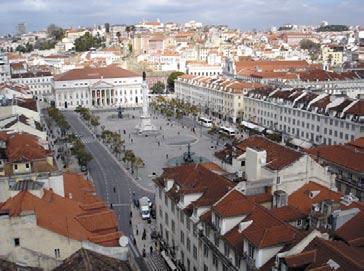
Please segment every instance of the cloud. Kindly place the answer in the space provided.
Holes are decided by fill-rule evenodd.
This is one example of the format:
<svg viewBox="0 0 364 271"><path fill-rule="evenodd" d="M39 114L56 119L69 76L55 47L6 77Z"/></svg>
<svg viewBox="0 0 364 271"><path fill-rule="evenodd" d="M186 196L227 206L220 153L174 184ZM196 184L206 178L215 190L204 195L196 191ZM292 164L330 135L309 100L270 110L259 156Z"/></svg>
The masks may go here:
<svg viewBox="0 0 364 271"><path fill-rule="evenodd" d="M164 21L172 21L183 22L193 19L208 24L225 24L245 30L251 30L252 28L265 29L273 25L280 25L285 23L317 25L321 20L327 20L331 23L356 24L362 23L361 17L364 12L363 0L182 0L62 0L0 0L0 33L14 32L16 23L25 21L30 30L45 28L50 22L67 27L72 26L100 24L105 22L130 24L139 22L144 19L154 19L158 18Z"/></svg>

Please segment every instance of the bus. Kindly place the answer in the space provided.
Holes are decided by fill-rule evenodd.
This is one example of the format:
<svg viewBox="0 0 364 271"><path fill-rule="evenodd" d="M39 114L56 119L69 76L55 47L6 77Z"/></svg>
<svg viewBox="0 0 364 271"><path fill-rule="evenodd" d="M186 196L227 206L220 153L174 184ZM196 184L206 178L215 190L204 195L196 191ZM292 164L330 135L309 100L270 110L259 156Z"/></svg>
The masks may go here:
<svg viewBox="0 0 364 271"><path fill-rule="evenodd" d="M222 125L219 129L219 133L225 135L229 137L234 137L236 134L235 129L223 126Z"/></svg>
<svg viewBox="0 0 364 271"><path fill-rule="evenodd" d="M213 124L212 120L208 119L209 118L199 117L198 121L200 125L205 126L203 127L207 127L209 128L213 126Z"/></svg>

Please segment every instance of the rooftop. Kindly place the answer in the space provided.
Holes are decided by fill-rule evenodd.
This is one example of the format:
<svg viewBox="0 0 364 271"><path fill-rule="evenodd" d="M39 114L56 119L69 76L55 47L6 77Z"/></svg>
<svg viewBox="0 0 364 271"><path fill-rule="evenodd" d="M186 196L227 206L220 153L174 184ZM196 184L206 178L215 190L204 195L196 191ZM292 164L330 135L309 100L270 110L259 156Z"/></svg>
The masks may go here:
<svg viewBox="0 0 364 271"><path fill-rule="evenodd" d="M96 68L86 67L82 69L75 69L71 70L59 75L55 79L55 81L61 81L82 80L92 79L113 78L117 78L138 77L142 76L131 71L120 68L114 65L109 66Z"/></svg>
<svg viewBox="0 0 364 271"><path fill-rule="evenodd" d="M25 212L30 211L34 212L38 226L58 234L68 237L72 239L81 241L86 240L105 246L118 246L118 240L121 234L118 230L117 218L113 211L109 210L103 203L98 205L92 204L85 204L66 198L64 198L56 194L51 190L43 190L44 194L40 198L27 191L21 191L15 196L10 198L5 202L0 204L0 211L8 213L12 217L16 217L21 215Z"/></svg>

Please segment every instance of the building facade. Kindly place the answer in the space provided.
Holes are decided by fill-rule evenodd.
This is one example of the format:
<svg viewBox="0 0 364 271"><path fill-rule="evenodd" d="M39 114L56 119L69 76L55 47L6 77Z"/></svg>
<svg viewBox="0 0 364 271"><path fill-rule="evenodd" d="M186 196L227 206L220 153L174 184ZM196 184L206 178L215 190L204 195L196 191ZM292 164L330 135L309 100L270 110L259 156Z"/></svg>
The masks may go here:
<svg viewBox="0 0 364 271"><path fill-rule="evenodd" d="M142 104L142 77L136 73L113 66L101 68L90 68L76 69L63 73L55 79L55 103L57 108L62 109L74 109L78 106L89 108L107 108L128 107L140 107Z"/></svg>
<svg viewBox="0 0 364 271"><path fill-rule="evenodd" d="M178 78L175 82L175 93L177 98L196 106L207 114L212 115L221 119L227 120L234 123L242 119L244 103L244 95L251 89L262 87L262 85L255 83L239 82L235 80L230 80L222 78L215 78L189 75L185 75Z"/></svg>
<svg viewBox="0 0 364 271"><path fill-rule="evenodd" d="M295 138L315 144L341 144L363 136L364 132L364 122L363 100L351 99L325 94L319 94L312 92L292 89L286 90L275 90L268 89L264 90L251 91L244 98L244 120L258 124L268 129L280 132L289 139Z"/></svg>
<svg viewBox="0 0 364 271"><path fill-rule="evenodd" d="M10 78L10 66L7 55L5 53L1 52L0 53L0 83L8 81Z"/></svg>
<svg viewBox="0 0 364 271"><path fill-rule="evenodd" d="M23 84L28 86L30 91L37 100L43 101L45 100L50 101L54 100L54 86L53 75L49 72L25 72L27 73L12 74L11 81L19 84Z"/></svg>

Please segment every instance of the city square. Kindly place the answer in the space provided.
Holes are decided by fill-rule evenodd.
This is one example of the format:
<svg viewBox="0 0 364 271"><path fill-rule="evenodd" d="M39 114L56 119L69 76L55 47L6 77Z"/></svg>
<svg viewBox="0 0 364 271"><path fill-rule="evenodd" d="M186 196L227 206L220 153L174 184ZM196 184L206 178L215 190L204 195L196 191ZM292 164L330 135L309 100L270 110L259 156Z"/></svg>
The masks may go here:
<svg viewBox="0 0 364 271"><path fill-rule="evenodd" d="M191 153L194 153L194 157L197 162L217 161L213 153L224 146L224 141L215 136L208 135L208 128L202 127L195 121L188 117L183 118L182 120L170 119L170 120L161 114L156 112L151 112L151 120L156 129L155 134L138 134L135 128L140 121L139 118L141 113L141 109L126 109L123 114L123 118L119 118L116 112L110 111L102 112L94 111L94 115L100 116L100 126L104 129L119 132L124 140L125 150L131 150L144 161L144 167L134 169L134 176L137 181L145 187L151 190L153 189L152 179L161 174L164 167L180 164L182 163L181 157L188 151L188 143L191 147Z"/></svg>

